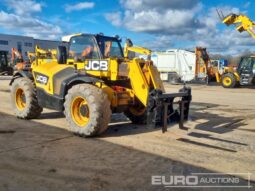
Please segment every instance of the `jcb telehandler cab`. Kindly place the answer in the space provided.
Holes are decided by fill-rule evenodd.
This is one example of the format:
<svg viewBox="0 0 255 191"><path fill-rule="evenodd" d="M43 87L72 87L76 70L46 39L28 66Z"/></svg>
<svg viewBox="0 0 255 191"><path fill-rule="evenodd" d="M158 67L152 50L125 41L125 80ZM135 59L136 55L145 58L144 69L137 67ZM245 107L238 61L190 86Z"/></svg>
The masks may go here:
<svg viewBox="0 0 255 191"><path fill-rule="evenodd" d="M153 123L157 125L163 126L163 131L166 131L167 123L174 120L178 121L182 128L183 121L188 119L189 107L191 99L191 89L186 87L182 88L178 93L165 93L163 85L158 72L151 61L137 58L131 59L124 57L119 38L115 37L109 37L102 35L78 34L71 37L67 51L65 47L58 47L58 51L56 58L48 58L47 55L36 54L36 58L31 67L31 72L27 71L18 71L10 83L11 87L11 94L14 111L17 117L27 119L35 118L39 116L44 107L64 112L71 131L82 136L93 136L98 135L106 130L112 113L123 112L134 123ZM174 101L175 97L180 99Z"/></svg>

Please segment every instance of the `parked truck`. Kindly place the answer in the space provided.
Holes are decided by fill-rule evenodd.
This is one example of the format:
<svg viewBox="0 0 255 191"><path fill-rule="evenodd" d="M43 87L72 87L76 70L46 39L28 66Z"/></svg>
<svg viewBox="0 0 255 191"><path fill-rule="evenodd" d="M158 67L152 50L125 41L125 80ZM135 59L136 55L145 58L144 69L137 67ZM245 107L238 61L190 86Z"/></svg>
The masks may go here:
<svg viewBox="0 0 255 191"><path fill-rule="evenodd" d="M162 80L172 82L170 83L183 82L202 81L206 82L208 78L208 69L209 57L205 48L197 47L194 52L189 51L180 49L171 49L164 52L152 52L151 59L160 72L161 78Z"/></svg>

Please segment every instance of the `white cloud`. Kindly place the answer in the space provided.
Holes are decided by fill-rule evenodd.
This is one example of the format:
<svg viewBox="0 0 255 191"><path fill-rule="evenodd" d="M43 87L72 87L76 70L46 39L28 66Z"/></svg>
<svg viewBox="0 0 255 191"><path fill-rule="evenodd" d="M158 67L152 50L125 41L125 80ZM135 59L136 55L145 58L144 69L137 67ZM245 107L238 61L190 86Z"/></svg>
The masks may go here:
<svg viewBox="0 0 255 191"><path fill-rule="evenodd" d="M197 12L201 10L201 3L194 4L198 0L188 0L183 3L178 3L179 1L175 0L171 1L165 0L155 1L157 2L146 0L132 0L128 1L120 0L125 10L124 14L122 15L119 13L110 13L106 14L106 19L116 26L121 26L121 25L129 30L137 32L141 32L158 33L160 32L165 33L175 33L177 32L182 33L189 32L191 28L200 26L200 23L194 17ZM178 30L181 28L183 30Z"/></svg>
<svg viewBox="0 0 255 191"><path fill-rule="evenodd" d="M160 35L162 36L157 36L154 38L150 39L146 41L141 45L144 47L146 47L152 50L160 50L165 51L163 50L171 49L172 45L173 47L174 39L168 37L170 36L166 35Z"/></svg>
<svg viewBox="0 0 255 191"><path fill-rule="evenodd" d="M153 9L162 10L170 8L173 9L190 9L194 7L198 4L199 0L187 0L183 1L177 0L159 0L155 1L149 0L120 0L120 2L126 9L130 9L135 11L139 11L149 9Z"/></svg>
<svg viewBox="0 0 255 191"><path fill-rule="evenodd" d="M44 21L36 17L36 13L42 12L42 8L47 5L43 4L45 3L38 2L35 0L4 0L4 3L7 8L8 12L6 11L0 10L0 27L7 30L12 31L16 34L20 34L35 37L33 38L48 39L58 39L62 36L63 32L61 28L57 25L50 23Z"/></svg>
<svg viewBox="0 0 255 191"><path fill-rule="evenodd" d="M95 5L95 3L93 2L80 2L76 4L66 4L65 7L65 11L67 12L78 11L86 9L90 9L94 7Z"/></svg>
<svg viewBox="0 0 255 191"><path fill-rule="evenodd" d="M35 1L31 0L5 0L5 4L6 4L8 9L15 12L18 15L30 15L32 13L41 12L43 5L42 3L39 3Z"/></svg>
<svg viewBox="0 0 255 191"><path fill-rule="evenodd" d="M18 32L22 32L25 35L32 36L36 38L47 39L56 39L62 35L62 31L60 27L57 26L43 21L35 18L29 17L20 16L15 14L9 13L3 12L5 11L0 11L0 27L7 29L10 29Z"/></svg>
<svg viewBox="0 0 255 191"><path fill-rule="evenodd" d="M243 9L244 8L246 9L250 7L251 3L249 0L248 2L247 2L243 5Z"/></svg>
<svg viewBox="0 0 255 191"><path fill-rule="evenodd" d="M128 28L133 31L142 32L159 33L159 32L163 33L172 34L178 33L182 34L188 32L194 27L200 27L200 23L196 20L194 18L195 13L196 13L195 9L199 9L199 7L194 7L196 8L189 10L173 10L169 9L162 12L159 12L155 10L149 10L145 11L137 12L126 11L124 21L123 21L126 28Z"/></svg>
<svg viewBox="0 0 255 191"><path fill-rule="evenodd" d="M128 0L130 1L120 0L121 5L124 10L122 14L118 12L105 14L105 18L115 26L126 28L127 30L146 33L152 36L151 40L146 42L144 45L155 50L158 49L169 48L174 46L179 47L178 43L180 43L189 46L204 46L216 52L235 52L233 49L237 52L255 45L255 41L245 32L241 34L236 31L233 27L224 28L224 25L219 18L215 9L219 9L226 15L232 13L239 14L241 11L237 7L224 6L214 7L207 9L197 0L178 1L176 0L161 0L157 1L143 0ZM246 13L243 9L242 13Z"/></svg>
<svg viewBox="0 0 255 191"><path fill-rule="evenodd" d="M121 16L121 12L115 12L111 13L106 13L105 15L106 19L110 21L114 26L121 26L122 24Z"/></svg>

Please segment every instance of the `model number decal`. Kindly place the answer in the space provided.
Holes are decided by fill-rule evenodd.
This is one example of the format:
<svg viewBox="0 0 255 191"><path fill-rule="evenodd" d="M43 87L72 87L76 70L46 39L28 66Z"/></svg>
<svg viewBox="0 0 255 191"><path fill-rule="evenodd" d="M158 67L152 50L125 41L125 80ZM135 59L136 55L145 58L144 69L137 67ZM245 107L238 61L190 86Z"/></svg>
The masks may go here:
<svg viewBox="0 0 255 191"><path fill-rule="evenodd" d="M41 75L37 74L36 78L36 82L41 84L46 85L48 82L48 77L46 76Z"/></svg>
<svg viewBox="0 0 255 191"><path fill-rule="evenodd" d="M104 60L99 60L101 61L97 60L91 60L93 61L89 61L87 65L85 66L85 70L101 71L107 71L108 69L108 61Z"/></svg>

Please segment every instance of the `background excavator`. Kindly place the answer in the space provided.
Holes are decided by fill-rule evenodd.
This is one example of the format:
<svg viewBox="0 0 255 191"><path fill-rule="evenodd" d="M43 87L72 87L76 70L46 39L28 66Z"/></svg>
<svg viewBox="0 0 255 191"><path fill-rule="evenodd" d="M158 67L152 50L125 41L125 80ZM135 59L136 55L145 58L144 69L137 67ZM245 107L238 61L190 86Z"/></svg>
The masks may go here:
<svg viewBox="0 0 255 191"><path fill-rule="evenodd" d="M12 48L12 53L11 62L15 71L24 70L31 70L31 63L35 60L36 56L37 58L52 59L56 59L57 50L46 50L42 49L38 46L35 47L35 52L27 52L27 59L24 59L22 55L16 48Z"/></svg>
<svg viewBox="0 0 255 191"><path fill-rule="evenodd" d="M244 57L241 60L236 70L235 71L233 67L225 67L224 70L223 74L221 77L221 79L223 87L227 88L231 88L235 87L239 85L255 85L255 54L254 56ZM219 16L223 23L227 25L227 26L234 25L236 26L236 30L240 32L246 31L251 35L254 40L255 38L255 24L251 19L244 15L240 14L240 15L232 13L225 17L222 12L217 11Z"/></svg>
<svg viewBox="0 0 255 191"><path fill-rule="evenodd" d="M0 51L0 75L12 75L13 73L13 68L9 65L8 60L8 51Z"/></svg>
<svg viewBox="0 0 255 191"><path fill-rule="evenodd" d="M15 71L18 70L28 70L26 69L30 68L30 62L29 64L26 60L25 62L22 55L16 48L12 48L11 57L11 62Z"/></svg>

